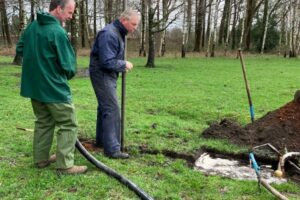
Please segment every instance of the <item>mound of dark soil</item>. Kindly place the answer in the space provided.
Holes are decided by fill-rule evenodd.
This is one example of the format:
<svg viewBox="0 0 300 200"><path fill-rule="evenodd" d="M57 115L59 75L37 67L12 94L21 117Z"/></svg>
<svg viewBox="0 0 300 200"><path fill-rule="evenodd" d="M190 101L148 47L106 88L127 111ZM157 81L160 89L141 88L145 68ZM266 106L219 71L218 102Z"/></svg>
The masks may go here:
<svg viewBox="0 0 300 200"><path fill-rule="evenodd" d="M268 113L264 116L262 118L258 119L252 123L248 124L244 127L242 127L237 123L228 119L224 119L219 123L213 124L207 129L203 132L203 136L207 138L217 138L226 139L235 144L243 146L247 146L252 147L263 144L267 143L271 144L281 151L286 147L288 151L300 151L300 102L295 100L288 103L282 107L278 109Z"/></svg>

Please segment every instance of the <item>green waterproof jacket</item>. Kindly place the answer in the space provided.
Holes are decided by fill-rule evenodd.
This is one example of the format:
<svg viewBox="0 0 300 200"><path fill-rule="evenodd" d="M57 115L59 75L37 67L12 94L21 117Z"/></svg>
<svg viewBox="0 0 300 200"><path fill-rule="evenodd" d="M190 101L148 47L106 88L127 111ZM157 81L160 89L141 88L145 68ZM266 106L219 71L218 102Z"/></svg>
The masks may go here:
<svg viewBox="0 0 300 200"><path fill-rule="evenodd" d="M37 20L34 21L27 26L17 44L16 53L23 57L21 84L21 96L28 97L46 103L56 103L71 102L71 92L67 80L71 79L76 74L76 60L74 51L70 43L68 36L66 32L55 17L48 13L37 13Z"/></svg>

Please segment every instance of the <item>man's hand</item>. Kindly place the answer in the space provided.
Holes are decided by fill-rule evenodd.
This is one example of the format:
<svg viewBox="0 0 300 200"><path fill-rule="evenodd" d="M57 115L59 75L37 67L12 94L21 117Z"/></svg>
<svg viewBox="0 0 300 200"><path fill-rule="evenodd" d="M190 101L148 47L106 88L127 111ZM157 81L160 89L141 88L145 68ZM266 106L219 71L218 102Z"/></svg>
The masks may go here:
<svg viewBox="0 0 300 200"><path fill-rule="evenodd" d="M125 61L126 63L125 67L126 71L127 72L128 72L133 68L133 64L131 62L127 61Z"/></svg>

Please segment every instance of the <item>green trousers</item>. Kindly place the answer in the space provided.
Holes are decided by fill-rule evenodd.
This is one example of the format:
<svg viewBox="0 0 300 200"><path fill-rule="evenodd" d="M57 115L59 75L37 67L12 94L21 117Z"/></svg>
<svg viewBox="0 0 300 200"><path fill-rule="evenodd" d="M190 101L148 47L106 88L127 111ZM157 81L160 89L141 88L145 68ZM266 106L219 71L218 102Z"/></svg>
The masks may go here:
<svg viewBox="0 0 300 200"><path fill-rule="evenodd" d="M33 155L34 163L38 163L42 161L46 161L49 159L49 155L53 140L55 127L58 127L57 134L56 163L57 168L62 169L71 168L74 164L74 158L75 144L77 137L77 122L75 112L75 108L73 104L69 103L46 103L40 102L36 100L31 99L33 110L36 117L34 132L33 149Z"/></svg>

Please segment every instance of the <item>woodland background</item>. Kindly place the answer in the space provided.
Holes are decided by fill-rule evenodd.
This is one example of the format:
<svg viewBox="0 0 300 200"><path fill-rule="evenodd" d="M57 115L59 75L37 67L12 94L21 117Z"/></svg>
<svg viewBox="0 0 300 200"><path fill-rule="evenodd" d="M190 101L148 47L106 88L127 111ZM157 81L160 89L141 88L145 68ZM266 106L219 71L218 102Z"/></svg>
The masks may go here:
<svg viewBox="0 0 300 200"><path fill-rule="evenodd" d="M229 51L235 51L239 48L244 50L262 54L268 52L281 54L286 57L297 57L299 52L300 26L299 8L300 0L131 0L127 1L121 0L76 0L77 6L73 19L65 25L75 49L90 49L98 30L118 17L122 11L124 4L141 12L141 21L138 31L128 37L128 52L135 52L140 56L147 56L146 66L155 68L155 56L164 56L169 52L177 52L183 57L192 52L200 52L209 57L217 56L216 52L226 56ZM49 6L49 0L0 0L0 30L0 46L9 48L13 47L22 31L35 17L35 13L39 10L47 11ZM20 64L20 58L15 57L14 62Z"/></svg>

